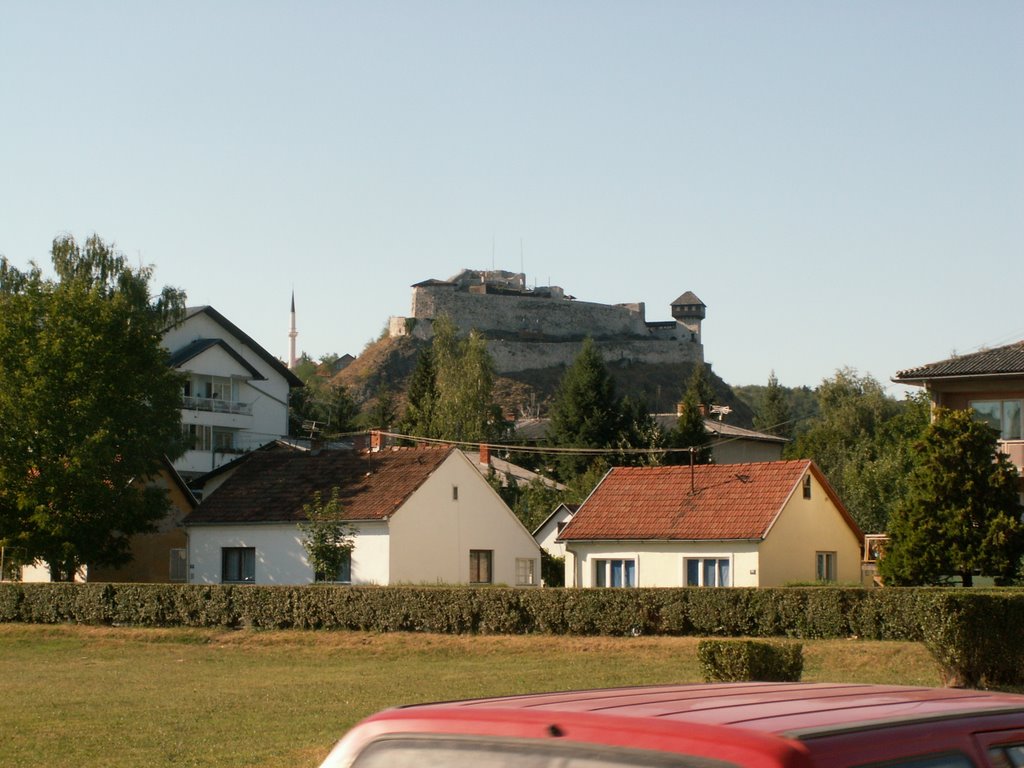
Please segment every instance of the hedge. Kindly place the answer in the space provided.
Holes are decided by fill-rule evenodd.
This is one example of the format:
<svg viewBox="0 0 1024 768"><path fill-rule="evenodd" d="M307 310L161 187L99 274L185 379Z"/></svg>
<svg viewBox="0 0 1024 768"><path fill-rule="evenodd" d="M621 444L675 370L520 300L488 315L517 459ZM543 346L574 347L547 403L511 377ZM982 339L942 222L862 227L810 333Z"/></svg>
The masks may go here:
<svg viewBox="0 0 1024 768"><path fill-rule="evenodd" d="M498 634L542 633L576 635L685 635L711 637L858 638L924 642L941 665L951 683L969 685L1024 685L1024 590L913 588L800 587L771 589L530 589L447 587L350 587L318 585L302 586L2 583L0 587L0 622L75 623L162 627L176 626L275 629L330 629Z"/></svg>

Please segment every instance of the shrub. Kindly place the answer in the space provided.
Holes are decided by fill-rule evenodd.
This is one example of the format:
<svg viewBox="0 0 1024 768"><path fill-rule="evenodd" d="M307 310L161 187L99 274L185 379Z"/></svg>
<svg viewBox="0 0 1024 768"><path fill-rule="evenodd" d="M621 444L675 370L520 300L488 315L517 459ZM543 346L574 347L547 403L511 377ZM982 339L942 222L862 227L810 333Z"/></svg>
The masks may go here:
<svg viewBox="0 0 1024 768"><path fill-rule="evenodd" d="M743 640L703 640L698 645L698 658L705 682L766 681L793 682L800 680L803 668L802 644L789 642L774 642Z"/></svg>

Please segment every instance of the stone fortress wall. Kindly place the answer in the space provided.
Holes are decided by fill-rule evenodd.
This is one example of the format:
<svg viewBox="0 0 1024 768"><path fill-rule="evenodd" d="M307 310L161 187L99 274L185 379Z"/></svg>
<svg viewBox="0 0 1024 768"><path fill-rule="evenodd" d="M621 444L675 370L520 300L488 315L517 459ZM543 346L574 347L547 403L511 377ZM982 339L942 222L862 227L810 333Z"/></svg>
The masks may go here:
<svg viewBox="0 0 1024 768"><path fill-rule="evenodd" d="M465 270L447 281L429 280L413 286L411 317L392 317L389 322L390 336L411 335L422 340L432 337L432 320L443 315L450 317L463 335L474 328L484 334L497 371L505 373L570 364L580 352L584 338L592 338L606 362L678 363L704 361L699 327L704 305L699 316L652 323L646 322L644 303L612 305L578 301L556 286L527 288L524 273Z"/></svg>

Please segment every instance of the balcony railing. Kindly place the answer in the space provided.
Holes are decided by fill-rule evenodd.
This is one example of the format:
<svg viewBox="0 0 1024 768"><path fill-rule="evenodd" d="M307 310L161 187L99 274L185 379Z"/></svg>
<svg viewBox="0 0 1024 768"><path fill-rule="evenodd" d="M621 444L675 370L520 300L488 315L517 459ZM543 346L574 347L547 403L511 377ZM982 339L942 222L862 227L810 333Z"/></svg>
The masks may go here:
<svg viewBox="0 0 1024 768"><path fill-rule="evenodd" d="M252 415L252 404L218 398L206 398L190 396L183 396L183 409L231 414Z"/></svg>
<svg viewBox="0 0 1024 768"><path fill-rule="evenodd" d="M1024 465L1024 440L1002 440L1000 443L1000 448L1002 452L1008 455L1012 464L1020 470Z"/></svg>

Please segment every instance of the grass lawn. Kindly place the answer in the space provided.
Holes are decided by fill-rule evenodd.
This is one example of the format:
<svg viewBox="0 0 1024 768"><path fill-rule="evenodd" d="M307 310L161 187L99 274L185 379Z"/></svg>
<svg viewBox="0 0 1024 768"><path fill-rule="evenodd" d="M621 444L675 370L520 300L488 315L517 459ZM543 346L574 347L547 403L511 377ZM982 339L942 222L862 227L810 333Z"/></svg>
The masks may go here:
<svg viewBox="0 0 1024 768"><path fill-rule="evenodd" d="M0 725L0 763L6 766L316 766L337 739L361 717L394 704L546 690L652 683L700 681L695 638L587 638L536 636L457 636L331 632L274 632L140 629L0 624L0 677L5 705ZM924 648L918 644L837 640L804 642L804 680L940 685L940 675Z"/></svg>

